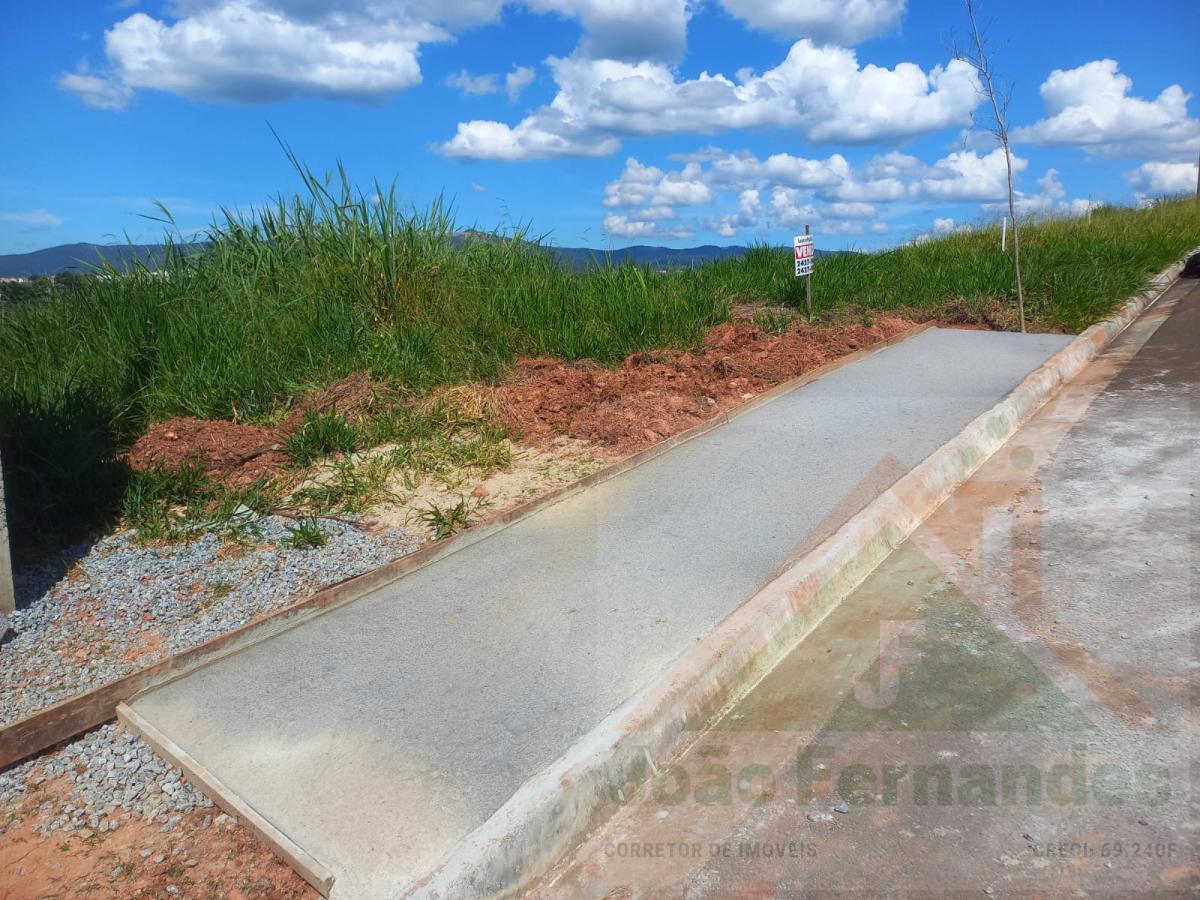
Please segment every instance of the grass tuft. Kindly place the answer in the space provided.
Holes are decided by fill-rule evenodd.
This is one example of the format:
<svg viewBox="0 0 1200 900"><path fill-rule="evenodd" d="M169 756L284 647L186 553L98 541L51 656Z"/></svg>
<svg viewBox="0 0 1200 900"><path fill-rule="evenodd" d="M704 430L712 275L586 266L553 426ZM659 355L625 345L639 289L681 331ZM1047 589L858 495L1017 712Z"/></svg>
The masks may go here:
<svg viewBox="0 0 1200 900"><path fill-rule="evenodd" d="M310 550L324 548L328 543L329 537L321 528L316 519L305 519L290 529L288 534L283 541L283 545L289 549L302 550Z"/></svg>
<svg viewBox="0 0 1200 900"><path fill-rule="evenodd" d="M463 495L459 495L457 502L451 505L443 507L433 503L419 513L419 519L434 531L434 540L443 540L466 529L469 525L472 517L483 504L481 500L473 502Z"/></svg>
<svg viewBox="0 0 1200 900"><path fill-rule="evenodd" d="M335 410L322 414L307 412L301 425L287 438L285 445L288 453L295 464L302 467L307 467L325 458L339 454L350 454L362 449L364 445L363 436L358 428Z"/></svg>

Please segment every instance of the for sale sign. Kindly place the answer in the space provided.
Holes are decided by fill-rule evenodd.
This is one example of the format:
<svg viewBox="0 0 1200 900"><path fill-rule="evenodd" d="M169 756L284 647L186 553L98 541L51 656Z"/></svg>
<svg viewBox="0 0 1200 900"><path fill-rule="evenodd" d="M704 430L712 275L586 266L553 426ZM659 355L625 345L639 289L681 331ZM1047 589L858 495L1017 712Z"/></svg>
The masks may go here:
<svg viewBox="0 0 1200 900"><path fill-rule="evenodd" d="M795 275L800 276L811 275L812 271L815 252L813 242L813 237L809 235L796 235L794 241Z"/></svg>

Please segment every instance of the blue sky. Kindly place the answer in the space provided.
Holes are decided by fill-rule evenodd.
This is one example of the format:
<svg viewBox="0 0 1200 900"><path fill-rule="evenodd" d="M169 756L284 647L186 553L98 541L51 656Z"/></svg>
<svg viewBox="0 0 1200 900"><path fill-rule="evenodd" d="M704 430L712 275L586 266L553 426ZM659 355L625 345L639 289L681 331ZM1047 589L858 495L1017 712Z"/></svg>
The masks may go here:
<svg viewBox="0 0 1200 900"><path fill-rule="evenodd" d="M123 0L115 3L16 4L0 40L0 95L8 124L0 141L0 254L77 241L154 240L162 228L144 218L161 199L187 232L203 227L220 205L247 208L298 186L270 130L272 126L313 169L324 170L341 159L361 186L394 180L402 197L421 207L441 192L454 200L460 224L491 228L523 224L563 245L605 247L782 241L811 222L820 246L874 248L997 218L1004 195L1004 161L987 131L972 69L953 61L952 45L967 35L962 3L891 0L460 0L452 5L434 0ZM1130 4L980 0L995 67L1012 88L1010 112L1022 213L1039 215L1082 211L1089 202L1124 202L1194 188L1200 139L1199 5L1192 0Z"/></svg>

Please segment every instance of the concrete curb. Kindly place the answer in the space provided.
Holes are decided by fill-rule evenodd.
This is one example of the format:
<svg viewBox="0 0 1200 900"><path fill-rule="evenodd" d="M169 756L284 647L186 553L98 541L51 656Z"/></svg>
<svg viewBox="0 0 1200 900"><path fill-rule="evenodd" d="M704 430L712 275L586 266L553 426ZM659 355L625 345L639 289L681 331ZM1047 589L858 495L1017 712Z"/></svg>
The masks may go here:
<svg viewBox="0 0 1200 900"><path fill-rule="evenodd" d="M1030 375L1005 398L900 479L818 547L800 559L743 604L702 641L676 661L664 677L624 703L553 765L527 782L494 815L454 849L433 872L399 892L401 896L447 898L514 895L531 884L614 812L613 790L640 780L684 751L704 722L750 689L1028 420L1039 408L1145 310L1175 280L1185 263L1183 259L1152 279L1150 287L1127 302L1116 314L1085 331Z"/></svg>

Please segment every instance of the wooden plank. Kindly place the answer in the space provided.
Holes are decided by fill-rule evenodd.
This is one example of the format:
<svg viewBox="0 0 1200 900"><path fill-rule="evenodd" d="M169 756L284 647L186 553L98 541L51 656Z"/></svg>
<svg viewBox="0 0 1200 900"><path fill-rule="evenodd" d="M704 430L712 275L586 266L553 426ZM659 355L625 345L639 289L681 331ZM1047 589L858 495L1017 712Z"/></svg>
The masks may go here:
<svg viewBox="0 0 1200 900"><path fill-rule="evenodd" d="M752 399L579 480L492 517L462 533L424 547L386 565L327 588L254 621L139 670L65 700L0 729L0 768L8 766L115 718L117 706L146 689L173 681L247 646L270 638L326 611L359 598L433 562L466 547L579 492L646 463L671 450L801 386L933 327L927 323L842 357L782 383Z"/></svg>
<svg viewBox="0 0 1200 900"><path fill-rule="evenodd" d="M324 897L328 897L335 878L329 870L228 788L194 758L124 703L117 705L116 712L122 723L146 740L160 756L173 761L181 768L189 780L229 814L237 817L255 832Z"/></svg>

